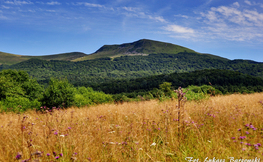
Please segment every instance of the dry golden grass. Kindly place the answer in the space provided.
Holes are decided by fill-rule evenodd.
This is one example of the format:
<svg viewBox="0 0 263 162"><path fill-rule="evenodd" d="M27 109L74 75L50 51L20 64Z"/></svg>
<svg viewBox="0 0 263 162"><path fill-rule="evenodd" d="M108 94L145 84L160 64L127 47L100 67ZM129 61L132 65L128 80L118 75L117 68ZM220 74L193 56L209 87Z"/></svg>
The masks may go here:
<svg viewBox="0 0 263 162"><path fill-rule="evenodd" d="M257 93L248 95L233 95L213 97L207 100L199 102L186 102L185 109L183 133L178 138L178 127L176 101L171 101L159 102L154 100L150 101L126 103L120 105L108 104L85 108L72 108L65 110L58 110L54 112L44 114L31 111L19 115L14 113L0 114L0 161L6 162L11 161L16 161L16 156L19 160L18 152L21 156L21 160L31 159L30 161L38 159L43 162L50 161L164 161L186 161L185 158L190 157L203 161L207 158L226 159L227 162L229 157L248 159L263 157L263 148L259 145L263 143L263 105L258 101L263 101L263 93ZM245 136L242 140L238 138ZM56 155L52 154L56 151Z"/></svg>

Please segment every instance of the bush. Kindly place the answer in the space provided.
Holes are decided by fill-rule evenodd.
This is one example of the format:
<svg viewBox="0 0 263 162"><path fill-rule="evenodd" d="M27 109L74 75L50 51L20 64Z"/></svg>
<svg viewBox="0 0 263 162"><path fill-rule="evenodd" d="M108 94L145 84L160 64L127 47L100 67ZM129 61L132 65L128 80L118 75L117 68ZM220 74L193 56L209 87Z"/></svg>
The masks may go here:
<svg viewBox="0 0 263 162"><path fill-rule="evenodd" d="M42 99L41 98L42 105L49 107L49 108L56 107L66 108L72 106L74 102L74 88L66 79L60 80L52 78L50 79L49 85L45 91L44 92Z"/></svg>
<svg viewBox="0 0 263 162"><path fill-rule="evenodd" d="M41 104L38 100L35 100L31 101L30 99L23 97L7 97L7 98L2 101L1 101L0 105L1 109L1 111L8 111L19 112L23 112L29 109L38 108L42 105Z"/></svg>
<svg viewBox="0 0 263 162"><path fill-rule="evenodd" d="M112 95L106 94L103 92L94 91L91 87L80 87L76 89L74 99L74 105L76 105L78 107L91 105L104 103L113 102L113 98Z"/></svg>

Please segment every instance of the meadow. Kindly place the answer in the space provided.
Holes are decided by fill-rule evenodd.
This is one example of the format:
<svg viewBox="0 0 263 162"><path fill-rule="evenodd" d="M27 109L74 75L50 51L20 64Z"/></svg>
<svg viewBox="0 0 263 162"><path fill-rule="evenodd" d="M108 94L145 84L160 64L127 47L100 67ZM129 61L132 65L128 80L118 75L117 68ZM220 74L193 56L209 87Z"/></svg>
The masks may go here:
<svg viewBox="0 0 263 162"><path fill-rule="evenodd" d="M94 106L78 108L74 107L66 109L55 109L52 111L43 112L31 110L19 114L11 112L5 112L0 114L0 161L6 162L21 161L40 161L44 162L57 161L65 162L72 161L166 161L224 161L236 161L240 159L258 159L263 157L263 93L255 93L253 94L236 94L220 96L214 96L204 100L198 101L186 101L182 107L184 113L180 113L180 125L178 122L178 101L175 99L161 102L157 100L134 102L125 102L122 104L103 104Z"/></svg>

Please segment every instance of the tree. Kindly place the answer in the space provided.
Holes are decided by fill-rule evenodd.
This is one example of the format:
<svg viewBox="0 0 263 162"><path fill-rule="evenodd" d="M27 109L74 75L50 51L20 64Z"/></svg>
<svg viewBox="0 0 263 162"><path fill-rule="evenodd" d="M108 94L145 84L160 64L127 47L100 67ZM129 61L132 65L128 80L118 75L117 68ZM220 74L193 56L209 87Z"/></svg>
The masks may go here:
<svg viewBox="0 0 263 162"><path fill-rule="evenodd" d="M59 107L66 108L72 106L74 101L74 87L66 79L60 80L52 78L50 79L49 85L45 91L41 100L43 106L46 106L50 108L55 107Z"/></svg>

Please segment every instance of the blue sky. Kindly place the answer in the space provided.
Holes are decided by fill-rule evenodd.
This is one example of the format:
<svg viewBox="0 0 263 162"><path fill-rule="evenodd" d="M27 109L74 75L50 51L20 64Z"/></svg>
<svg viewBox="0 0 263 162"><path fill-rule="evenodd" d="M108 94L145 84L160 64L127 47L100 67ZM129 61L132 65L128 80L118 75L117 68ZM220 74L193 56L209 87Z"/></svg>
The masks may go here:
<svg viewBox="0 0 263 162"><path fill-rule="evenodd" d="M43 55L77 51L89 54L94 52L102 46L106 44L119 44L133 42L143 38L167 42L187 47L201 53L209 53L231 59L248 59L263 62L263 1L259 0L170 0L163 1L159 0L53 0L48 0L44 1L38 0L0 0L0 51L16 54L27 55Z"/></svg>

